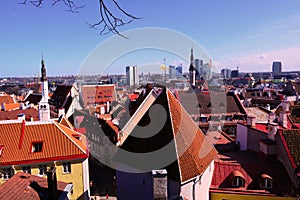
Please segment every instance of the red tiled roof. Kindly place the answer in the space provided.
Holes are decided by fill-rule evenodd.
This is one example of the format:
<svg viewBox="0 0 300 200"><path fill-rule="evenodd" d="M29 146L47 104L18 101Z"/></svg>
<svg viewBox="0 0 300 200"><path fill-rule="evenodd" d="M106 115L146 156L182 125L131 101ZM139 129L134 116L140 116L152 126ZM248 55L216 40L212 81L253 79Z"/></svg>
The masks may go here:
<svg viewBox="0 0 300 200"><path fill-rule="evenodd" d="M178 155L178 161L182 183L183 182L187 181L203 173L215 157L217 153L215 149L209 142L205 137L204 133L201 131L171 92L168 89L167 94L169 103L171 118L172 120L173 132Z"/></svg>
<svg viewBox="0 0 300 200"><path fill-rule="evenodd" d="M132 152L139 152L143 153L150 152L155 152L166 145L172 145L174 141L175 146L171 146L172 149L168 152L170 157L174 157L174 161L167 166L165 166L168 172L168 177L176 181L182 183L202 174L213 160L217 153L211 144L205 138L205 136L174 96L171 91L164 89L158 96L154 95L156 99L153 101L141 102L137 110L135 111L134 116L138 116L142 115L140 120L129 120L128 124L124 127L133 127L124 141L121 137L122 142L121 148L125 149ZM150 123L148 112L152 105L161 105L166 111L167 118L163 126L154 136L145 138L137 138L130 135L143 134L136 125L142 126ZM157 155L156 159L162 159L161 155ZM150 107L146 110L142 108L146 107ZM128 133L123 129L125 134ZM145 163L141 163L142 166Z"/></svg>
<svg viewBox="0 0 300 200"><path fill-rule="evenodd" d="M67 120L65 116L63 116L63 117L59 123L69 128L70 129L74 130L75 129L73 125Z"/></svg>
<svg viewBox="0 0 300 200"><path fill-rule="evenodd" d="M238 96L232 93L218 92L213 92L205 93L203 92L199 93L195 93L179 92L180 102L190 115L191 114L208 114L231 113L246 113L245 109L239 100Z"/></svg>
<svg viewBox="0 0 300 200"><path fill-rule="evenodd" d="M94 105L94 103L98 104L107 102L107 101L111 102L116 100L115 88L114 84L110 84L106 85L87 85L82 87L82 93L84 105L85 109L88 105Z"/></svg>
<svg viewBox="0 0 300 200"><path fill-rule="evenodd" d="M137 100L138 96L139 98L139 94L135 93L127 95L129 96L130 101L134 101Z"/></svg>
<svg viewBox="0 0 300 200"><path fill-rule="evenodd" d="M0 199L5 200L3 199L24 200L41 200L40 195L47 195L48 193L47 188L48 190L48 184L47 179L22 172L19 172L3 184L0 187ZM67 185L67 183L61 181L57 181L57 188L59 193L63 191Z"/></svg>
<svg viewBox="0 0 300 200"><path fill-rule="evenodd" d="M30 121L31 116L35 122L36 121L39 119L38 116L38 110L34 108L29 108L27 109L21 110L21 109L9 111L0 111L0 120L7 120L16 119L18 118L18 114L22 114L21 113L25 114L25 117L27 121Z"/></svg>
<svg viewBox="0 0 300 200"><path fill-rule="evenodd" d="M300 168L300 156L299 158L300 153L299 149L300 137L300 129L294 129L292 130L283 130L279 131L279 134L284 145L285 149L287 153L291 163L294 169L299 168Z"/></svg>
<svg viewBox="0 0 300 200"><path fill-rule="evenodd" d="M276 161L272 161L268 162L260 160L256 152L247 151L245 152L232 152L217 156L220 157L215 160L214 173L210 189L216 189L226 191L230 190L235 191L236 190L243 192L243 194L251 193L259 191L260 193L271 194L283 195L285 193L292 193L292 183L284 167L281 163ZM274 183L273 186L273 190L268 191L260 189L259 184L260 179L262 174L266 174L273 179ZM245 186L238 188L232 188L232 172L238 171L245 180Z"/></svg>
<svg viewBox="0 0 300 200"><path fill-rule="evenodd" d="M0 105L2 106L3 103L7 104L14 103L15 103L13 97L9 95L0 95Z"/></svg>
<svg viewBox="0 0 300 200"><path fill-rule="evenodd" d="M87 153L86 147L84 143L72 137L74 133L79 134L63 125L55 122L49 122L45 123L35 122L3 121L0 124L0 144L4 146L2 154L0 157L0 166L16 164L20 164L51 161L63 159L82 158L87 158ZM31 151L33 142L42 142L42 151L32 153Z"/></svg>
<svg viewBox="0 0 300 200"><path fill-rule="evenodd" d="M9 111L17 109L21 108L20 107L20 103L9 103L5 104L5 111Z"/></svg>

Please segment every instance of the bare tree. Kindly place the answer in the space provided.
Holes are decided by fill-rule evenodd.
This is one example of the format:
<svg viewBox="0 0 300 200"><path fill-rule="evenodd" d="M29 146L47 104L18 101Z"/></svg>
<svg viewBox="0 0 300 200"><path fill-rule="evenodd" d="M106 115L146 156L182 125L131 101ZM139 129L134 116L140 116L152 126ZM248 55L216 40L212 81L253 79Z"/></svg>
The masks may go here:
<svg viewBox="0 0 300 200"><path fill-rule="evenodd" d="M108 3L103 0L98 0L99 2L99 19L98 23L88 24L90 28L95 29L99 28L100 26L100 34L103 35L110 33L113 33L121 36L124 37L118 30L120 27L135 21L133 20L142 19L131 14L122 8L116 0L109 0L111 5L115 7L118 12L119 13L116 13L112 12L112 9L109 9L107 4ZM67 8L67 12L68 11L75 13L79 11L79 9L83 8L85 5L78 5L75 1L77 0L52 0L52 5L54 6L59 3L63 3ZM29 3L37 7L41 7L45 1L46 0L25 0L19 3L21 4L25 4ZM119 14L120 16L117 15Z"/></svg>

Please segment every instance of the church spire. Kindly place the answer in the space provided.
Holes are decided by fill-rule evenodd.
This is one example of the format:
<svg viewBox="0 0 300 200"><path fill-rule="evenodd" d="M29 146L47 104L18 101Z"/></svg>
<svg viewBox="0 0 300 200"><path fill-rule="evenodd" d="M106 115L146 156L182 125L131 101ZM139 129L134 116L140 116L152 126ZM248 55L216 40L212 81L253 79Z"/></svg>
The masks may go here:
<svg viewBox="0 0 300 200"><path fill-rule="evenodd" d="M189 73L189 80L191 85L195 86L196 76L196 71L194 65L194 61L193 48L191 48L190 62Z"/></svg>
<svg viewBox="0 0 300 200"><path fill-rule="evenodd" d="M43 58L43 54L42 53L41 67L42 65L41 70L41 74L42 74L41 78L41 82L47 81L46 70L45 63Z"/></svg>
<svg viewBox="0 0 300 200"><path fill-rule="evenodd" d="M41 79L42 97L39 103L38 114L39 112L39 120L42 121L46 121L50 120L50 107L48 101L49 97L48 92L48 83L46 73L45 63L43 58L43 54L42 53L42 58L41 63L42 67L41 68L41 75L42 73Z"/></svg>
<svg viewBox="0 0 300 200"><path fill-rule="evenodd" d="M190 62L190 66L189 71L191 71L195 70L194 65L194 61L193 48L191 48Z"/></svg>

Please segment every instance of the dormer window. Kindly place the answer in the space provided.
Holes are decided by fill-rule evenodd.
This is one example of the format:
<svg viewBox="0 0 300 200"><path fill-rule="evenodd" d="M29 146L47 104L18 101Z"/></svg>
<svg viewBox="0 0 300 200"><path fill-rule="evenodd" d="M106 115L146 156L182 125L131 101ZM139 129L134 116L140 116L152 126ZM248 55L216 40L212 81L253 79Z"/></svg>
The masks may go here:
<svg viewBox="0 0 300 200"><path fill-rule="evenodd" d="M244 177L241 172L236 170L237 171L233 171L231 174L232 180L231 178L232 187L244 187L245 185L245 181Z"/></svg>
<svg viewBox="0 0 300 200"><path fill-rule="evenodd" d="M261 174L260 181L260 188L265 189L269 189L273 188L273 180L269 175L265 174Z"/></svg>
<svg viewBox="0 0 300 200"><path fill-rule="evenodd" d="M38 152L42 152L43 142L33 142L32 145L31 152L33 153Z"/></svg>
<svg viewBox="0 0 300 200"><path fill-rule="evenodd" d="M236 176L237 177L233 177L232 184L233 187L244 187L245 183L244 179L242 177Z"/></svg>

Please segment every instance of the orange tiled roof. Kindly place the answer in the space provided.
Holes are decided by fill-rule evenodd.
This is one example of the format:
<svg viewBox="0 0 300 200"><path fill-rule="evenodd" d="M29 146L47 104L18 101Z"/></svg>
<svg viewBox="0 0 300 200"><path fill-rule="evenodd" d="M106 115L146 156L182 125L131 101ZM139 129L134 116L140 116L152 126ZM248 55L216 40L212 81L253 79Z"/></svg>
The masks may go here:
<svg viewBox="0 0 300 200"><path fill-rule="evenodd" d="M71 122L67 120L65 116L64 115L60 122L60 124L61 124L73 130L76 128L70 123Z"/></svg>
<svg viewBox="0 0 300 200"><path fill-rule="evenodd" d="M82 93L84 105L84 107L91 105L105 103L108 101L111 102L115 100L116 100L115 88L114 84L110 84L106 85L87 85L82 87Z"/></svg>
<svg viewBox="0 0 300 200"><path fill-rule="evenodd" d="M145 153L152 152L160 149L166 145L171 144L174 140L174 148L169 151L170 158L175 155L175 160L167 166L165 166L168 171L168 177L182 183L202 174L217 155L217 152L211 144L206 140L205 136L182 106L169 90L164 89L154 101L147 101L147 98L143 98L145 102L141 103L139 108L135 112L134 116L138 116L142 115L140 121L132 117L129 121L125 128L121 131L123 135L120 140L121 148L133 152ZM130 135L143 134L137 126L149 125L149 119L148 112L152 105L156 105L159 104L167 111L167 118L162 128L153 136L145 138L137 138ZM134 126L128 134L126 127L130 127ZM156 159L164 159L158 155L157 155ZM150 108L145 111L145 105L146 105Z"/></svg>
<svg viewBox="0 0 300 200"><path fill-rule="evenodd" d="M14 101L13 97L12 97L9 95L0 95L0 105L4 104L3 103L7 104L12 103L14 103Z"/></svg>
<svg viewBox="0 0 300 200"><path fill-rule="evenodd" d="M38 110L34 108L29 108L27 109L22 110L20 109L8 111L0 111L0 120L7 120L18 119L18 114L22 114L21 113L25 114L25 117L27 121L30 121L31 116L35 122L36 121L38 120Z"/></svg>
<svg viewBox="0 0 300 200"><path fill-rule="evenodd" d="M41 199L39 195L43 194L46 195L48 194L48 184L47 179L22 172L20 172L16 174L10 179L0 186L0 199L7 199L22 200L26 199L35 200L39 200ZM64 190L67 185L67 183L61 181L57 181L57 188L59 193L60 193Z"/></svg>
<svg viewBox="0 0 300 200"><path fill-rule="evenodd" d="M53 121L47 122L22 122L16 120L12 121L4 121L0 122L0 144L4 146L4 148L0 157L0 166L16 164L22 164L38 162L44 162L57 160L77 158L83 158L87 157L87 152L86 147L83 142L76 139L72 136L73 132L78 133L64 126ZM42 147L42 151L33 153L31 151L33 142L43 142Z"/></svg>
<svg viewBox="0 0 300 200"><path fill-rule="evenodd" d="M21 108L20 107L20 103L9 103L5 104L5 111L9 111L17 109Z"/></svg>
<svg viewBox="0 0 300 200"><path fill-rule="evenodd" d="M217 152L215 149L205 137L204 133L201 131L171 92L168 90L167 92L172 122L174 138L178 156L178 162L180 171L181 181L184 182L204 173L204 172L212 161L216 156Z"/></svg>

